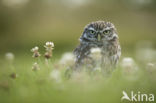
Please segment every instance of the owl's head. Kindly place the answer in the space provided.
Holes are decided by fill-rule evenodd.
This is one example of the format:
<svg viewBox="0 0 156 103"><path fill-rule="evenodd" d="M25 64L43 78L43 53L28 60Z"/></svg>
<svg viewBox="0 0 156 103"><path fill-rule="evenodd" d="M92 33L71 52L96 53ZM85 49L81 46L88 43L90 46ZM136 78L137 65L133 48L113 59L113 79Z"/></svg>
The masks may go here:
<svg viewBox="0 0 156 103"><path fill-rule="evenodd" d="M98 21L94 22L89 23L91 24L86 25L86 26L83 33L80 38L80 41L85 41L97 43L101 43L105 41L114 40L112 39L117 39L118 37L115 26L111 23L109 22L101 21Z"/></svg>

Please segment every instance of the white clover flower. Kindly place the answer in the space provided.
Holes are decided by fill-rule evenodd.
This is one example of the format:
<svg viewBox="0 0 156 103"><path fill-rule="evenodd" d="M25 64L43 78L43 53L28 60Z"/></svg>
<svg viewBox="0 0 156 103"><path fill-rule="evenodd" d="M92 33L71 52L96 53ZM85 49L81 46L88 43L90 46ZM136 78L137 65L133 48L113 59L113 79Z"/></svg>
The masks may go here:
<svg viewBox="0 0 156 103"><path fill-rule="evenodd" d="M121 62L122 72L125 78L129 79L130 80L136 80L139 76L138 67L133 59L134 58L128 57L124 57L126 58L123 58Z"/></svg>
<svg viewBox="0 0 156 103"><path fill-rule="evenodd" d="M62 81L61 76L61 74L59 70L55 69L51 71L53 72L50 73L50 78L51 78L57 82L58 83L60 83Z"/></svg>
<svg viewBox="0 0 156 103"><path fill-rule="evenodd" d="M31 49L31 52L35 52L39 50L39 47L35 46L35 47Z"/></svg>
<svg viewBox="0 0 156 103"><path fill-rule="evenodd" d="M75 57L74 57L73 53L69 52L67 52L63 54L59 62L61 64L67 65L74 64Z"/></svg>
<svg viewBox="0 0 156 103"><path fill-rule="evenodd" d="M126 57L122 59L121 65L123 68L127 68L135 66L134 65L134 60L133 59L129 57Z"/></svg>
<svg viewBox="0 0 156 103"><path fill-rule="evenodd" d="M15 60L14 59L14 54L10 52L9 52L5 54L5 59L11 61Z"/></svg>
<svg viewBox="0 0 156 103"><path fill-rule="evenodd" d="M35 62L32 67L32 70L35 71L40 70L39 66L37 62Z"/></svg>
<svg viewBox="0 0 156 103"><path fill-rule="evenodd" d="M156 81L156 74L155 76L156 72L156 65L152 63L147 63L146 68L146 70L150 79Z"/></svg>
<svg viewBox="0 0 156 103"><path fill-rule="evenodd" d="M46 45L44 47L48 48L46 47L52 47L53 48L54 47L54 43L52 42L46 42Z"/></svg>
<svg viewBox="0 0 156 103"><path fill-rule="evenodd" d="M31 52L33 52L33 56L32 57L36 58L40 56L40 54L38 50L39 50L39 47L35 46L35 47L31 49Z"/></svg>
<svg viewBox="0 0 156 103"><path fill-rule="evenodd" d="M154 44L150 41L140 41L142 42L138 42L136 46L136 59L144 63L156 61L156 49L154 48Z"/></svg>
<svg viewBox="0 0 156 103"><path fill-rule="evenodd" d="M156 65L152 63L147 63L146 68L147 71L151 73L154 72L156 72Z"/></svg>
<svg viewBox="0 0 156 103"><path fill-rule="evenodd" d="M151 68L155 66L153 63L147 63L147 67Z"/></svg>
<svg viewBox="0 0 156 103"><path fill-rule="evenodd" d="M47 59L48 59L52 57L52 51L54 48L54 43L52 42L46 42L45 46L43 46L47 49L46 50L44 57Z"/></svg>

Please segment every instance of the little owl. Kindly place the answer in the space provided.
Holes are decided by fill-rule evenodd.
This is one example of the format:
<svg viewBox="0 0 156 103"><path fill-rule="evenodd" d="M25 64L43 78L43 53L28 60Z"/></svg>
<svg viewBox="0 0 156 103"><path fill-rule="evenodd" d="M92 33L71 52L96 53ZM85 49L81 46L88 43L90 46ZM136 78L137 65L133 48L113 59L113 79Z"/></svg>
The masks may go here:
<svg viewBox="0 0 156 103"><path fill-rule="evenodd" d="M79 40L80 40L80 43L78 47L74 50L74 54L76 57L75 63L76 69L79 69L79 67L89 65L91 65L92 69L94 68L97 62L99 63L100 62L100 65L102 69L103 70L107 72L108 72L112 71L114 67L115 67L118 62L119 58L121 54L121 50L118 38L118 35L115 27L112 23L103 21L95 21L97 22L92 22L85 27L83 32ZM92 48L97 48L101 50L100 53L100 61L98 61L91 56L92 54L91 49L94 49Z"/></svg>

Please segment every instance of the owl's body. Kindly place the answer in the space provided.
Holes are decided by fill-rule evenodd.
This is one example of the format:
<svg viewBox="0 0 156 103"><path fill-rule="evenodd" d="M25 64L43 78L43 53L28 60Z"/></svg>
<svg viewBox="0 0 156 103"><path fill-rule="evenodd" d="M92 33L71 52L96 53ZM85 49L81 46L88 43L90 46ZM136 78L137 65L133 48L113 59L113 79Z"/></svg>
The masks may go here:
<svg viewBox="0 0 156 103"><path fill-rule="evenodd" d="M96 21L91 23L86 26L83 33L80 38L80 43L78 47L74 50L74 53L76 57L76 68L81 66L84 65L88 65L86 61L85 63L86 60L91 62L90 63L93 65L94 68L94 65L96 62L92 56L91 58L91 49L94 48L100 48L101 52L100 51L101 57L101 67L105 69L110 69L110 68L115 66L117 63L121 54L121 50L120 45L118 40L118 36L116 30L116 29L112 23L103 21Z"/></svg>

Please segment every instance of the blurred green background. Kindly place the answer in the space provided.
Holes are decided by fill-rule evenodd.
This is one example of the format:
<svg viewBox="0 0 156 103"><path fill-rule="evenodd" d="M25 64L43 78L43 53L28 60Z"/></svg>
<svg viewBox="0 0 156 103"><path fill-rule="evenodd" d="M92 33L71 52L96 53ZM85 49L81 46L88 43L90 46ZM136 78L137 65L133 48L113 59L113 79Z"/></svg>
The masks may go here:
<svg viewBox="0 0 156 103"><path fill-rule="evenodd" d="M55 52L72 51L78 43L78 39L83 31L84 26L90 22L100 20L109 21L115 24L120 38L120 42L123 50L130 49L134 48L136 43L140 41L147 40L155 43L156 39L156 1L154 0L1 0L0 3L0 53L4 53L9 51L14 52L25 52L30 51L31 48L37 45L42 48L46 41L53 41L55 44Z"/></svg>

